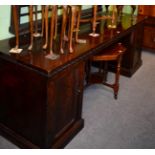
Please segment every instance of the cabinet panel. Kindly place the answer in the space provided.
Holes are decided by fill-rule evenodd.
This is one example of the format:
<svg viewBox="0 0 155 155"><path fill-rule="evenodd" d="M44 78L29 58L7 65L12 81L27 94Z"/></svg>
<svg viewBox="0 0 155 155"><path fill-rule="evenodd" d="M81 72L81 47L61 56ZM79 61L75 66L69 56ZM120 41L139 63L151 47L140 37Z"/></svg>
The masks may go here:
<svg viewBox="0 0 155 155"><path fill-rule="evenodd" d="M4 133L9 135L9 139L12 140L21 147L26 148L62 148L78 131L82 129L83 125L83 120L81 117L83 92L84 72L84 61L75 64L71 64L59 71L54 75L45 75L33 69L17 63L15 62L8 62L10 60L0 59L0 83L1 87L0 92L0 128Z"/></svg>
<svg viewBox="0 0 155 155"><path fill-rule="evenodd" d="M155 50L155 27L145 26L144 32L144 36L143 45L145 47L154 48Z"/></svg>
<svg viewBox="0 0 155 155"><path fill-rule="evenodd" d="M149 49L154 50L155 48L155 5L142 5L138 6L138 14L141 15L147 16L147 18L145 22L144 29L143 43L143 47Z"/></svg>
<svg viewBox="0 0 155 155"><path fill-rule="evenodd" d="M51 144L51 140L59 138L60 136L78 120L81 119L82 97L83 91L84 71L84 63L82 62L83 63L73 65L72 67L69 67L55 76L51 79L49 80L48 87L48 121L48 137L49 145Z"/></svg>
<svg viewBox="0 0 155 155"><path fill-rule="evenodd" d="M138 14L143 15L150 16L154 16L155 18L155 5L142 5L138 6Z"/></svg>

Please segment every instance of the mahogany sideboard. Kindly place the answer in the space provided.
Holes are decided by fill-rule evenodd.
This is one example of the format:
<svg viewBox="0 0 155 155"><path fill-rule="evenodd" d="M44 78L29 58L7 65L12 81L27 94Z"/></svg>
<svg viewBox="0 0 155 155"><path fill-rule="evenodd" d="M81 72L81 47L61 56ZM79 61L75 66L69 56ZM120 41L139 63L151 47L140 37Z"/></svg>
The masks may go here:
<svg viewBox="0 0 155 155"><path fill-rule="evenodd" d="M41 49L43 40L36 37L34 47L31 52L27 51L29 40L29 36L20 36L20 46L25 50L20 54L10 54L8 50L15 45L15 38L8 39L0 41L0 118L0 133L14 143L22 148L62 148L84 127L84 121L82 117L82 104L84 87L85 69L85 63L90 56L105 49L118 42L121 42L128 48L123 58L122 73L130 78L142 64L141 55L141 50L144 20L143 16L138 16L132 21L130 15L126 15L124 14L121 21L117 23L117 29L110 29L106 28L106 22L104 21L97 27L101 34L99 37L93 38L86 33L81 34L80 37L86 39L86 44L74 44L74 54L68 54L67 49L65 54L60 56L60 58L56 60L50 60L44 57L48 53ZM55 52L59 53L57 47L58 42L55 42Z"/></svg>

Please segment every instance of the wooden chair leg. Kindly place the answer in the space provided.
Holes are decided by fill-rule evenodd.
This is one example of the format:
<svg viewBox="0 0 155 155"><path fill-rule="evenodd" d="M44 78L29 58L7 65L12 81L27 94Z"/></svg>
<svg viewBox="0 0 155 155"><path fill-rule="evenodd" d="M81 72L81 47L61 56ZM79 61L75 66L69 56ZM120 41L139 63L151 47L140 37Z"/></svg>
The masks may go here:
<svg viewBox="0 0 155 155"><path fill-rule="evenodd" d="M64 52L63 48L65 33L67 21L67 5L64 5L63 8L62 22L61 32L60 39L60 51L62 55Z"/></svg>
<svg viewBox="0 0 155 155"><path fill-rule="evenodd" d="M41 35L38 31L38 6L36 5L34 6L35 10L35 31L33 35L35 37L40 37Z"/></svg>
<svg viewBox="0 0 155 155"><path fill-rule="evenodd" d="M75 38L75 42L78 43L86 43L86 40L84 39L79 39L78 36L80 29L80 25L81 11L81 7L83 6L77 6L76 9L77 7L76 13L77 11L77 22L76 27Z"/></svg>
<svg viewBox="0 0 155 155"><path fill-rule="evenodd" d="M11 6L13 7L13 17L14 25L16 40L16 44L15 49L18 49L19 45L19 33L18 20L17 10L17 6L15 5Z"/></svg>
<svg viewBox="0 0 155 155"><path fill-rule="evenodd" d="M57 8L57 6L56 5L52 5L52 13L51 18L50 33L50 42L49 49L50 47L50 52L47 56L46 54L46 58L53 60L57 59L58 57L59 59L59 55L55 54L53 51L53 47L54 35L56 23L55 25L56 20Z"/></svg>
<svg viewBox="0 0 155 155"><path fill-rule="evenodd" d="M117 61L117 66L116 70L115 81L113 89L114 91L114 98L117 99L119 87L119 82L120 72L121 62L122 56L120 55Z"/></svg>
<svg viewBox="0 0 155 155"><path fill-rule="evenodd" d="M19 48L19 26L18 19L18 15L17 11L19 10L18 6L14 5L12 7L13 11L12 9L13 13L13 21L15 33L16 42L15 43L15 47L12 48L12 50L11 48L9 52L12 53L18 53L19 54L22 50L23 49Z"/></svg>
<svg viewBox="0 0 155 155"><path fill-rule="evenodd" d="M56 4L55 9L55 14L54 18L55 22L54 34L54 38L52 39L56 40L57 36L57 23L58 19L57 14L58 6Z"/></svg>
<svg viewBox="0 0 155 155"><path fill-rule="evenodd" d="M112 25L111 23L112 27L110 28L116 28L116 26L115 19L116 21L115 17L116 19L115 14L115 6L113 4L112 9L112 21L111 19Z"/></svg>
<svg viewBox="0 0 155 155"><path fill-rule="evenodd" d="M49 7L47 4L45 7L45 15L44 13L45 17L44 16L45 20L45 44L43 45L43 49L46 49L48 45L48 11Z"/></svg>
<svg viewBox="0 0 155 155"><path fill-rule="evenodd" d="M93 31L93 34L95 34L96 30L96 23L97 9L97 5L95 5L93 11L93 24L92 22L93 29L92 27Z"/></svg>
<svg viewBox="0 0 155 155"><path fill-rule="evenodd" d="M76 10L75 6L72 6L70 12L71 10L71 19L70 24L69 35L69 39L68 37L69 41L69 52L72 53L73 53L72 41L74 28L74 24L75 20Z"/></svg>
<svg viewBox="0 0 155 155"><path fill-rule="evenodd" d="M42 5L42 26L41 35L43 38L44 32L45 20L45 7L46 6Z"/></svg>
<svg viewBox="0 0 155 155"><path fill-rule="evenodd" d="M97 17L97 5L94 5L93 8L93 15L92 24L92 28L93 32L89 34L90 36L95 37L99 36L98 32L97 34L96 31L96 27L97 23L96 25Z"/></svg>
<svg viewBox="0 0 155 155"><path fill-rule="evenodd" d="M29 45L28 50L32 50L33 44L33 7L31 4L29 7L29 14L30 28L30 47Z"/></svg>
<svg viewBox="0 0 155 155"><path fill-rule="evenodd" d="M50 53L53 53L53 44L54 34L55 30L54 32L55 26L55 16L56 10L56 6L52 6L52 12L51 19L51 23L50 32L51 30L50 35Z"/></svg>

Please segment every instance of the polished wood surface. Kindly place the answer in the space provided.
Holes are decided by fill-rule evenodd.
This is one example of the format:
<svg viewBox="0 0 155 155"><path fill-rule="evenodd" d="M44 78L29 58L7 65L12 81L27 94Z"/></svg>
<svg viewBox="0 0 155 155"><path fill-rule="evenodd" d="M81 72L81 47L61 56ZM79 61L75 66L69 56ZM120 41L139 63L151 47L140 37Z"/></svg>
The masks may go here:
<svg viewBox="0 0 155 155"><path fill-rule="evenodd" d="M138 13L141 15L151 16L155 17L155 5L139 5L138 8Z"/></svg>
<svg viewBox="0 0 155 155"><path fill-rule="evenodd" d="M138 7L138 14L146 16L148 18L145 23L144 30L143 45L143 47L149 50L154 51L155 49L155 5L141 5L139 6Z"/></svg>
<svg viewBox="0 0 155 155"><path fill-rule="evenodd" d="M71 54L65 44L64 54L60 55L59 59L53 60L47 59L45 55L49 54L49 49L45 50L41 49L45 39L38 38L34 38L34 42L32 50L28 52L27 48L30 42L30 36L28 35L21 36L19 43L23 49L22 53L18 54L10 54L9 52L10 48L14 47L16 40L15 38L8 39L0 41L0 86L0 133L18 145L23 148L62 148L83 128L84 122L82 118L82 105L85 71L85 63L91 56L100 52L116 43L121 41L127 49L123 57L122 64L122 73L128 76L132 76L141 65L142 64L141 57L141 48L144 18L139 16L132 20L130 15L124 15L122 18L122 23L118 23L116 29L111 29L107 28L108 21L104 21L98 26L97 30L101 35L95 38L91 37L88 35L91 30L87 26L80 29L87 30L80 34L80 38L86 39L86 44L73 43L74 52ZM54 40L54 53L60 53L59 44L59 40Z"/></svg>
<svg viewBox="0 0 155 155"><path fill-rule="evenodd" d="M61 57L60 58L56 60L52 61L45 58L45 56L49 53L48 49L44 50L40 47L44 44L44 40L39 38L35 39L34 43L34 47L31 52L28 52L27 49L29 41L29 36L21 36L20 43L20 44L23 49L23 51L20 55L16 54L11 54L9 53L9 49L13 47L15 43L15 39L13 38L0 41L1 47L0 46L0 51L6 55L10 58L37 69L49 74L56 69L73 60L82 57L87 57L93 53L100 51L100 49L103 49L112 44L118 41L122 40L128 46L129 46L127 53L126 51L125 61L127 61L128 61L128 64L133 63L132 57L136 54L140 54L141 42L141 35L143 34L142 25L144 18L142 17L135 18L135 22L131 21L131 16L129 15L124 15L121 22L117 23L117 28L115 29L111 29L107 28L107 26L108 22L104 22L104 21L99 25L98 26L98 30L101 34L99 37L93 38L88 35L89 32L91 32L91 29L86 33L81 34L80 38L82 38L86 40L86 44L79 44L75 43L73 44L74 52L75 53L70 54L67 48L64 49L64 54L59 56ZM58 40L55 40L54 47L54 52L59 54L59 50L57 46ZM124 63L124 68L130 70L127 67L125 62ZM141 61L139 56L136 61L137 64L140 60ZM129 60L129 55L131 55L131 60ZM135 47L136 46L136 51L134 51ZM129 73L131 77L131 75L133 74ZM82 28L85 29L85 27ZM139 48L137 48L138 45Z"/></svg>

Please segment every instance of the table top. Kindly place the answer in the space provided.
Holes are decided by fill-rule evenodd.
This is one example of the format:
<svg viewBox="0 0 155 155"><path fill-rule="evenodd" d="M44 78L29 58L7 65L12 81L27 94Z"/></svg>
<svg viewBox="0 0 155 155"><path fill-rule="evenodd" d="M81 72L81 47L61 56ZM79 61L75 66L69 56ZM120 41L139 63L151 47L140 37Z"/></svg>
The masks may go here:
<svg viewBox="0 0 155 155"><path fill-rule="evenodd" d="M6 39L0 41L0 57L4 57L11 60L21 63L27 66L32 67L37 70L41 71L49 75L50 74L55 71L63 67L63 68L69 64L77 62L77 60L84 60L84 58L88 58L89 56L102 49L105 48L114 43L119 39L133 30L136 25L139 24L143 23L143 22L145 18L144 16L134 16L132 20L131 15L127 14L123 14L122 18L118 21L117 19L116 23L117 27L113 29L108 28L109 21L105 20L102 20L100 24L98 24L97 32L100 34L98 37L91 37L88 32L83 33L79 35L80 40L81 39L85 39L86 43L82 44L78 43L73 43L73 47L74 51L71 55L68 51L66 47L65 50L65 54L60 54L59 50L58 48L59 42L58 40L55 41L54 46L54 53L57 53L61 55L60 56L57 60L51 60L44 57L49 53L48 50L43 50L42 47L44 40L41 38L35 38L34 41L34 46L32 51L28 51L27 49L29 45L29 39L30 37L28 35L20 36L20 48L24 49L23 50L20 54L11 54L10 55L9 50L15 46L15 38ZM84 24L81 28L81 29L85 29L86 25Z"/></svg>

